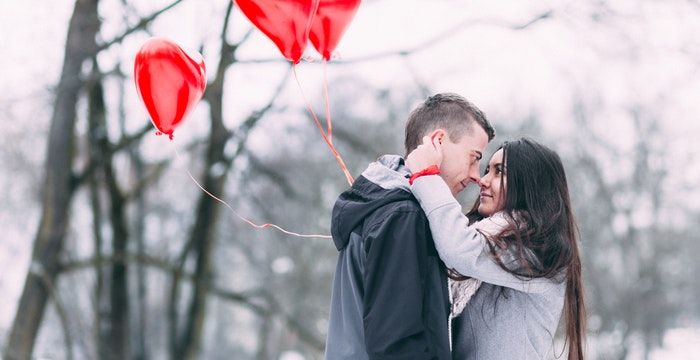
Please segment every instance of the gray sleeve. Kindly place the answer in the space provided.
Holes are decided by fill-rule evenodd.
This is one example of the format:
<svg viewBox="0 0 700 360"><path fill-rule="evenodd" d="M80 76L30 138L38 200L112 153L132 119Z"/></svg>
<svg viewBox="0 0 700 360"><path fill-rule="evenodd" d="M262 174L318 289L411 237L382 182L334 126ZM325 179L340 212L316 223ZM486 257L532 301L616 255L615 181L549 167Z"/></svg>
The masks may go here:
<svg viewBox="0 0 700 360"><path fill-rule="evenodd" d="M448 268L452 268L463 275L472 277L487 283L512 288L519 291L531 293L543 293L557 286L553 280L543 278L527 279L518 277L504 270L492 257L486 242L486 237L477 230L480 230L492 235L501 225L497 219L488 219L468 227L468 220L462 212L461 206L453 196L445 182L437 175L419 177L410 188L428 217L430 227L436 247L440 257Z"/></svg>

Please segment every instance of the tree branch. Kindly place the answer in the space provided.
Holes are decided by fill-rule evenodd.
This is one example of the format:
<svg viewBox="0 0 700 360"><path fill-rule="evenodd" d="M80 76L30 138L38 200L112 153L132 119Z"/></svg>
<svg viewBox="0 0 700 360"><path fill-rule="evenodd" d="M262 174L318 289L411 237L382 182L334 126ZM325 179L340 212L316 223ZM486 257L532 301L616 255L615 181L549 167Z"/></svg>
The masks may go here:
<svg viewBox="0 0 700 360"><path fill-rule="evenodd" d="M334 139L339 140L349 145L354 150L365 154L371 156L376 156L380 151L375 145L374 143L366 142L364 140L361 136L358 136L359 133L356 131L352 131L348 130L345 126L335 126L333 130Z"/></svg>
<svg viewBox="0 0 700 360"><path fill-rule="evenodd" d="M242 152L245 146L244 146L251 131L255 126L264 116L268 112L273 108L275 100L279 97L287 83L287 82L290 77L291 65L266 105L250 114L243 123L241 123L235 131L231 132L233 138L238 142L236 151L227 161L228 165L227 168L230 167L233 162Z"/></svg>
<svg viewBox="0 0 700 360"><path fill-rule="evenodd" d="M152 125L149 123L133 134L125 136L117 143L108 147L105 156L110 157L114 154L130 146L135 142L140 141L143 136L151 131ZM72 192L78 189L85 181L91 177L94 172L101 164L93 159L90 159L85 169L80 174L74 174L71 184Z"/></svg>
<svg viewBox="0 0 700 360"><path fill-rule="evenodd" d="M553 13L552 9L540 14L532 19L520 24L515 24L506 22L496 19L486 19L482 20L466 19L459 23L443 31L437 35L410 48L401 50L394 50L343 60L337 60L328 63L332 65L356 64L357 63L373 61L396 56L403 57L409 56L424 51L453 37L465 28L480 25L488 25L507 28L514 30L523 30L543 20L551 17ZM289 62L285 59L279 58L272 58L270 59L262 59L238 60L239 63L248 64L275 63ZM320 64L323 62L312 62L308 64Z"/></svg>
<svg viewBox="0 0 700 360"><path fill-rule="evenodd" d="M64 335L64 342L67 354L67 359L72 360L74 356L72 348L72 337L70 333L70 328L68 322L68 316L64 306L56 290L55 285L50 277L38 263L34 263L30 269L30 271L40 279L48 291L51 299L52 299L56 308Z"/></svg>
<svg viewBox="0 0 700 360"><path fill-rule="evenodd" d="M283 193L291 198L299 199L301 197L289 181L283 175L283 174L277 171L273 168L262 163L262 161L249 152L247 152L247 157L249 161L251 167L262 175L266 177L276 184L281 188Z"/></svg>
<svg viewBox="0 0 700 360"><path fill-rule="evenodd" d="M317 350L322 351L325 345L325 341L301 324L298 319L286 313L278 301L268 292L263 289L252 291L238 292L227 290L217 286L208 285L207 290L209 294L225 300L241 304L258 314L262 316L280 316L290 328L298 334L302 340ZM64 263L59 267L60 273L64 273L101 266L111 265L115 263L139 263L159 269L170 274L178 273L182 280L197 281L194 275L181 270L167 261L145 254L123 254L110 256L96 257ZM259 300L264 300L265 304L261 304Z"/></svg>
<svg viewBox="0 0 700 360"><path fill-rule="evenodd" d="M148 186L159 180L165 170L169 167L174 158L170 157L156 163L150 164L151 170L149 174L141 179L124 194L125 200L130 201L135 199L142 194L143 190ZM205 142L202 140L195 140L185 146L185 152L188 152Z"/></svg>
<svg viewBox="0 0 700 360"><path fill-rule="evenodd" d="M176 0L160 10L145 18L142 18L137 24L132 27L127 29L125 32L113 39L103 44L98 45L97 52L101 51L108 48L113 45L122 41L128 36L136 31L143 29L148 25L160 15L165 12L171 9L183 1L184 0Z"/></svg>
<svg viewBox="0 0 700 360"><path fill-rule="evenodd" d="M162 259L145 254L141 255L127 253L123 254L120 254L108 256L95 257L79 260L74 260L67 262L61 263L58 269L58 273L67 273L100 266L110 265L114 263L139 262L145 265L157 268L170 273L176 272L176 268L167 261Z"/></svg>
<svg viewBox="0 0 700 360"><path fill-rule="evenodd" d="M286 313L279 302L274 297L271 293L265 291L265 297L270 304L272 309L278 314L280 314L290 328L296 331L300 338L317 350L323 351L325 347L325 340L319 337L312 331L303 326L298 319Z"/></svg>
<svg viewBox="0 0 700 360"><path fill-rule="evenodd" d="M112 154L120 151L131 146L134 143L141 140L143 136L147 134L153 130L153 125L149 122L136 132L122 137L118 143L112 145L109 150Z"/></svg>

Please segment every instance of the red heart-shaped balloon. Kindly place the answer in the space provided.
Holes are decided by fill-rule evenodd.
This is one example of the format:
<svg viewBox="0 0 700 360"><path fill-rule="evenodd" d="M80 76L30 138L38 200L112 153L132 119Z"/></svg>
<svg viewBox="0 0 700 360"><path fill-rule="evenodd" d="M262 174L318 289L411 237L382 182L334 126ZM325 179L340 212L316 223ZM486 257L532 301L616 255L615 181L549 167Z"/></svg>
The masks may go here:
<svg viewBox="0 0 700 360"><path fill-rule="evenodd" d="M330 60L331 56L347 27L354 16L360 4L360 0L320 0L318 9L314 17L309 35L309 38L314 46L325 60Z"/></svg>
<svg viewBox="0 0 700 360"><path fill-rule="evenodd" d="M163 38L151 38L142 45L135 58L134 75L137 91L151 117L153 124L161 133L169 135L171 139L174 129L194 107L202 97L206 86L205 63L198 52L194 59L175 43Z"/></svg>
<svg viewBox="0 0 700 360"><path fill-rule="evenodd" d="M319 0L235 0L245 16L259 29L273 41L286 58L296 64L300 61L306 46L310 27L313 16L318 6Z"/></svg>

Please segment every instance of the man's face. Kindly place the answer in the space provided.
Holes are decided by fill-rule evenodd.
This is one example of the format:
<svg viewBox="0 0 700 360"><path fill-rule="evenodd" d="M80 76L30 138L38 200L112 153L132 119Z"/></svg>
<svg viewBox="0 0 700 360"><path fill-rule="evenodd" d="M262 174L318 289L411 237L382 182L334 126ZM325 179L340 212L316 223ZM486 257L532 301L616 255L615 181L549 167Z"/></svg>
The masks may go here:
<svg viewBox="0 0 700 360"><path fill-rule="evenodd" d="M478 183L479 179L479 161L485 148L488 143L488 136L482 127L474 124L471 131L467 131L457 142L452 142L449 137L449 133L442 137L443 160L440 170L440 174L449 187L454 197L465 189L469 183Z"/></svg>

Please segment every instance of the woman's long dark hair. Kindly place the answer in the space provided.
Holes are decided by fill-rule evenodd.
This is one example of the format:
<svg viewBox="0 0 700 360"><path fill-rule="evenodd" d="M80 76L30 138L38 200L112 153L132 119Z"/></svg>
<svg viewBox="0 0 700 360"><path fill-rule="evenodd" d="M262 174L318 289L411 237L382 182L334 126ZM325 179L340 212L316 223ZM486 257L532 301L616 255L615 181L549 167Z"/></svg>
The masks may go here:
<svg viewBox="0 0 700 360"><path fill-rule="evenodd" d="M514 141L505 142L502 146L506 188L501 190L501 196L505 195L504 213L509 224L501 233L489 238L489 246L493 257L505 271L524 278L559 278L565 275L566 287L564 309L566 332L566 342L569 348L568 360L583 360L583 346L586 328L586 313L584 301L582 275L582 268L577 241L577 228L574 220L564 168L558 155L548 148L530 139L522 138ZM518 268L506 267L498 253L507 248L512 250L519 262ZM467 214L471 224L484 217L478 213L479 199ZM532 261L532 257L525 254L529 252L536 254L536 261Z"/></svg>

